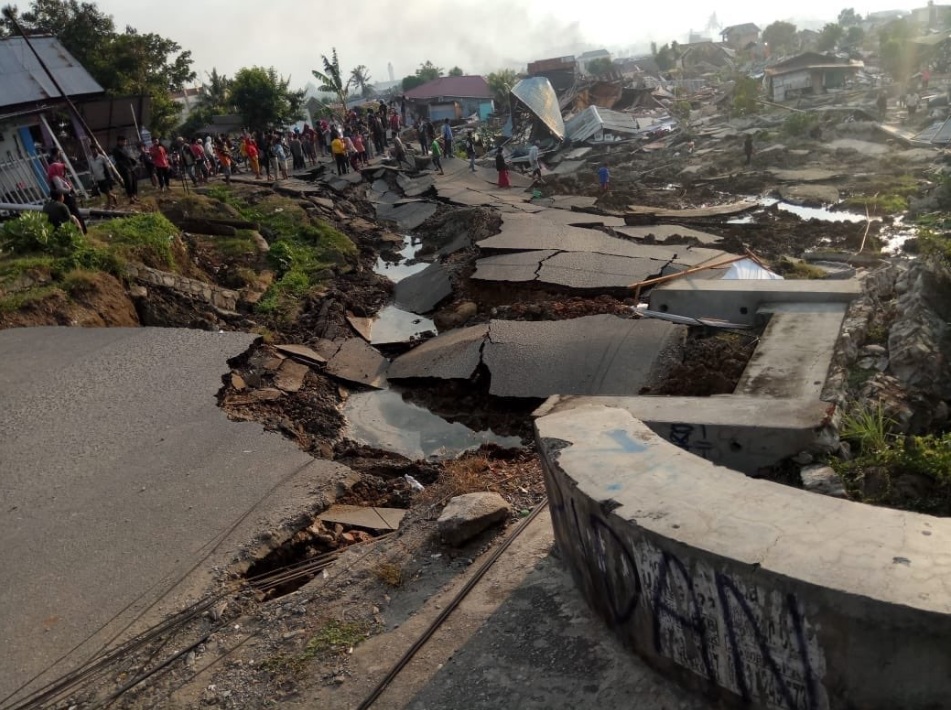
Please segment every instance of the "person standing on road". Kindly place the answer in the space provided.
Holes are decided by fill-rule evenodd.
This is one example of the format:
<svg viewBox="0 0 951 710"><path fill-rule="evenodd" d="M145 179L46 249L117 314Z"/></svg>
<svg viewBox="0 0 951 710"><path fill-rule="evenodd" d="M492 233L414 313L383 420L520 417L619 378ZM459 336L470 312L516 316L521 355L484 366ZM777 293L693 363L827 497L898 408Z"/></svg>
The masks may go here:
<svg viewBox="0 0 951 710"><path fill-rule="evenodd" d="M533 143L529 151L530 173L534 184L543 182L539 158L539 143L536 139Z"/></svg>
<svg viewBox="0 0 951 710"><path fill-rule="evenodd" d="M112 157L116 168L122 180L130 204L137 203L137 180L135 174L135 169L138 161L127 152L127 141L125 136L120 135L117 139L117 144L112 151Z"/></svg>
<svg viewBox="0 0 951 710"><path fill-rule="evenodd" d="M338 134L331 142L331 152L335 160L337 171L337 175L343 175L350 171L347 160L346 147L344 142Z"/></svg>
<svg viewBox="0 0 951 710"><path fill-rule="evenodd" d="M299 135L296 130L294 131L289 142L289 147L292 157L293 170L300 170L305 168L303 146Z"/></svg>
<svg viewBox="0 0 951 710"><path fill-rule="evenodd" d="M512 187L509 180L508 167L504 158L502 146L498 146L496 153L495 162L498 173L498 183L499 187L506 188Z"/></svg>
<svg viewBox="0 0 951 710"><path fill-rule="evenodd" d="M746 165L750 166L753 152L753 140L751 134L747 134L744 143L744 152L746 159Z"/></svg>
<svg viewBox="0 0 951 710"><path fill-rule="evenodd" d="M606 164L602 164L597 171L600 187L602 192L606 192L609 188L610 176L610 172Z"/></svg>
<svg viewBox="0 0 951 710"><path fill-rule="evenodd" d="M465 148L466 154L469 160L469 165L471 172L476 173L476 167L475 162L477 154L474 136L472 129L468 129L465 141Z"/></svg>
<svg viewBox="0 0 951 710"><path fill-rule="evenodd" d="M112 174L112 167L107 156L97 147L96 152L89 164L92 177L95 182L100 193L107 199L106 207L118 207L118 200L116 196L112 191L115 184Z"/></svg>
<svg viewBox="0 0 951 710"><path fill-rule="evenodd" d="M149 151L156 173L160 192L164 192L170 190L170 167L167 152L160 142L158 137L154 137Z"/></svg>
<svg viewBox="0 0 951 710"><path fill-rule="evenodd" d="M446 155L447 159L452 157L452 152L453 134L449 119L446 118L442 127L443 145L444 154Z"/></svg>
<svg viewBox="0 0 951 710"><path fill-rule="evenodd" d="M445 175L441 162L441 159L439 141L433 140L431 147L431 158L434 165L438 170L440 175Z"/></svg>

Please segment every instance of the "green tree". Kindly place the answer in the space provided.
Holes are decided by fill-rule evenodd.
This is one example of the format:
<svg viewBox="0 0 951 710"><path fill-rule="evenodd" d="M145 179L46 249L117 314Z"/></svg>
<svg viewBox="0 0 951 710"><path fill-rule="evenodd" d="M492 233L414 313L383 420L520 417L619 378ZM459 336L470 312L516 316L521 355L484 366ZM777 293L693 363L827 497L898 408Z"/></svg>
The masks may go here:
<svg viewBox="0 0 951 710"><path fill-rule="evenodd" d="M363 98L369 98L374 94L374 90L370 84L371 76L366 66L361 64L351 70L350 83L359 89Z"/></svg>
<svg viewBox="0 0 951 710"><path fill-rule="evenodd" d="M591 74L598 77L609 77L613 71L613 63L607 56L590 61L587 65L587 71Z"/></svg>
<svg viewBox="0 0 951 710"><path fill-rule="evenodd" d="M839 12L837 20L838 24L844 27L849 27L858 25L862 21L860 17L853 8L846 8Z"/></svg>
<svg viewBox="0 0 951 710"><path fill-rule="evenodd" d="M206 74L208 81L202 87L198 99L198 106L210 109L218 113L226 113L233 108L230 99L231 82L226 75L219 74L214 67L211 72Z"/></svg>
<svg viewBox="0 0 951 710"><path fill-rule="evenodd" d="M500 69L487 75L487 82L491 91L493 92L495 102L497 109L509 106L509 94L512 88L518 81L518 75L513 69Z"/></svg>
<svg viewBox="0 0 951 710"><path fill-rule="evenodd" d="M453 77L464 76L464 70L458 66L455 66L449 70L448 75Z"/></svg>
<svg viewBox="0 0 951 710"><path fill-rule="evenodd" d="M655 41L651 41L650 45L651 51L651 55L655 57L656 57L658 53L658 49L657 45Z"/></svg>
<svg viewBox="0 0 951 710"><path fill-rule="evenodd" d="M768 47L770 47L773 53L783 53L792 51L796 45L796 39L797 29L795 25L791 23L783 21L776 21L767 26L763 31L762 38Z"/></svg>
<svg viewBox="0 0 951 710"><path fill-rule="evenodd" d="M913 34L913 29L905 19L902 18L889 23L879 30L879 55L882 68L894 78L900 81L905 81L914 73L913 69L916 65L916 55L915 48L909 41Z"/></svg>
<svg viewBox="0 0 951 710"><path fill-rule="evenodd" d="M319 90L334 93L341 106L341 110L345 115L350 91L353 81L352 77L345 82L342 77L336 48L334 46L330 60L326 55L321 55L324 71L312 70L313 76L322 82Z"/></svg>
<svg viewBox="0 0 951 710"><path fill-rule="evenodd" d="M841 42L842 46L847 49L852 50L858 49L863 43L865 39L865 32L863 28L859 26L850 26L846 32L844 37Z"/></svg>
<svg viewBox="0 0 951 710"><path fill-rule="evenodd" d="M289 79L279 76L274 68L250 67L239 70L235 75L231 85L231 100L238 111L243 116L248 127L255 129L265 129L269 127L281 127L300 119L304 100L304 91L290 91L289 86Z"/></svg>
<svg viewBox="0 0 951 710"><path fill-rule="evenodd" d="M433 65L431 61L427 60L426 62L422 63L415 73L424 83L434 80L444 75L444 70L440 67Z"/></svg>
<svg viewBox="0 0 951 710"><path fill-rule="evenodd" d="M425 80L414 74L415 75L409 75L403 78L401 84L403 92L409 91L425 83Z"/></svg>
<svg viewBox="0 0 951 710"><path fill-rule="evenodd" d="M819 51L824 52L834 50L840 39L844 36L844 31L841 25L833 23L827 23L820 32L816 46Z"/></svg>
<svg viewBox="0 0 951 710"><path fill-rule="evenodd" d="M756 113L759 109L761 105L757 102L760 86L760 82L748 76L741 75L736 77L734 89L734 95L732 105L732 116L745 116Z"/></svg>

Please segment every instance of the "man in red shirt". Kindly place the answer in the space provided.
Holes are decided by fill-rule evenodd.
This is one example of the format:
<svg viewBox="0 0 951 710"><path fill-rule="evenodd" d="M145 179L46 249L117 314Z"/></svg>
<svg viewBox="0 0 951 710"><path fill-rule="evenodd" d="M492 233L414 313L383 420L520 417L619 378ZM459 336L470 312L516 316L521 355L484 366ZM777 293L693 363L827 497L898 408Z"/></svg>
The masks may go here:
<svg viewBox="0 0 951 710"><path fill-rule="evenodd" d="M166 149L161 144L158 137L154 137L149 152L156 170L160 192L165 192L170 190L170 166Z"/></svg>

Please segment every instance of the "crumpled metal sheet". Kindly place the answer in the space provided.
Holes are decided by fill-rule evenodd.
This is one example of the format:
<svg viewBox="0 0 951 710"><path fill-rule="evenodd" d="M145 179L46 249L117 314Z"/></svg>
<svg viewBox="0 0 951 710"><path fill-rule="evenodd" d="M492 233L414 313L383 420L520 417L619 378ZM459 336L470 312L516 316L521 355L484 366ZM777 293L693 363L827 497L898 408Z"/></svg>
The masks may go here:
<svg viewBox="0 0 951 710"><path fill-rule="evenodd" d="M544 77L537 76L524 79L514 86L511 91L512 95L543 123L558 140L565 140L565 125L561 115L558 98L549 80Z"/></svg>
<svg viewBox="0 0 951 710"><path fill-rule="evenodd" d="M635 135L640 132L633 116L595 106L590 106L583 111L569 119L565 125L566 134L572 142L581 142L591 139L603 130L605 133Z"/></svg>

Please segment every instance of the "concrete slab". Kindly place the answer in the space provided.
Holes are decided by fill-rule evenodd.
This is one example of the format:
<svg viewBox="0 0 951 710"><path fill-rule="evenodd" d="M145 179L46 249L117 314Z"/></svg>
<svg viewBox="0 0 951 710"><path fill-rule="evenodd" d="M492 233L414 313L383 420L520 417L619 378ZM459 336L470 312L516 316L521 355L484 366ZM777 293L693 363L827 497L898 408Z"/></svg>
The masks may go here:
<svg viewBox="0 0 951 710"><path fill-rule="evenodd" d="M418 227L437 211L437 206L429 202L411 202L392 205L382 201L377 204L377 216L379 220L395 223L400 229L412 230Z"/></svg>
<svg viewBox="0 0 951 710"><path fill-rule="evenodd" d="M541 263L559 252L552 250L543 250L541 251L513 252L483 258L476 261L476 269L471 278L479 280L515 282L524 282L536 280Z"/></svg>
<svg viewBox="0 0 951 710"><path fill-rule="evenodd" d="M394 287L394 303L405 310L420 314L431 312L438 304L452 293L452 286L448 270L441 264L431 264L419 272L400 280Z"/></svg>
<svg viewBox="0 0 951 710"><path fill-rule="evenodd" d="M589 252L621 256L671 260L677 255L678 247L638 244L593 230L555 224L537 219L534 215L512 214L504 218L501 233L481 241L476 245L483 249L510 250L520 251L549 249L568 252Z"/></svg>
<svg viewBox="0 0 951 710"><path fill-rule="evenodd" d="M282 344L275 345L275 349L284 354L302 361L306 363L325 364L327 359L316 351L305 346L293 344Z"/></svg>
<svg viewBox="0 0 951 710"><path fill-rule="evenodd" d="M582 410L587 406L600 405L624 409L646 424L661 438L708 461L750 475L758 475L764 468L773 466L803 451L821 451L827 446L822 430L829 424L834 407L818 399L779 400L737 395L706 397L650 396L616 397L553 397L535 412L536 417L559 411L575 409Z"/></svg>
<svg viewBox="0 0 951 710"><path fill-rule="evenodd" d="M782 182L800 183L813 182L827 182L842 175L842 173L823 169L771 169L769 172L778 180Z"/></svg>
<svg viewBox="0 0 951 710"><path fill-rule="evenodd" d="M780 186L779 191L780 196L785 200L794 204L833 204L839 201L839 194L838 190L835 186L829 185L813 184L815 185L786 185Z"/></svg>
<svg viewBox="0 0 951 710"><path fill-rule="evenodd" d="M710 245L721 241L722 237L707 232L673 224L657 224L659 225L636 226L615 226L613 231L626 237L634 239L644 239L651 237L661 242L671 237L682 237L695 239L704 244Z"/></svg>
<svg viewBox="0 0 951 710"><path fill-rule="evenodd" d="M549 283L575 289L609 289L626 288L632 284L659 275L668 262L646 258L634 258L600 254L560 252L541 262L537 279L542 282Z"/></svg>
<svg viewBox="0 0 951 710"><path fill-rule="evenodd" d="M343 342L335 354L328 361L326 368L326 373L343 380L379 389L386 386L386 372L390 362L361 338L352 338Z"/></svg>
<svg viewBox="0 0 951 710"><path fill-rule="evenodd" d="M871 708L944 707L951 689L946 673L920 673L923 658L928 668L951 666L951 598L946 583L951 570L951 520L856 503L747 477L699 458L662 439L621 407L585 405L536 419L536 439L543 464L558 551L591 606L635 653L684 683L705 691L717 685L722 703L755 707L812 708L866 707ZM913 689L900 679L915 675Z"/></svg>
<svg viewBox="0 0 951 710"><path fill-rule="evenodd" d="M586 161L580 160L565 160L557 165L554 169L550 171L550 174L560 176L574 174L583 168L587 165Z"/></svg>
<svg viewBox="0 0 951 710"><path fill-rule="evenodd" d="M625 395L635 394L656 376L655 365L661 353L672 347L685 336L686 328L665 322L645 319L624 319L606 314L568 320L532 322L510 321L491 321L482 359L491 372L490 391L493 395L507 397L546 397L554 394Z"/></svg>
<svg viewBox="0 0 951 710"><path fill-rule="evenodd" d="M212 581L212 565L228 565L240 545L314 504L314 492L349 470L332 462L313 459L281 435L267 432L255 422L231 422L215 403L228 360L241 354L254 341L254 335L178 329L34 328L0 331L0 428L0 488L3 500L0 528L3 581L0 589L0 698L50 667L40 684L61 676L95 654L113 635L142 631L136 619L147 625L189 602Z"/></svg>
<svg viewBox="0 0 951 710"><path fill-rule="evenodd" d="M713 318L741 324L752 325L757 321L757 313L762 305L772 303L848 303L860 296L862 292L861 282L854 280L755 280L712 280L678 279L654 288L650 295L650 309L696 318Z"/></svg>
<svg viewBox="0 0 951 710"><path fill-rule="evenodd" d="M319 520L329 523L376 530L390 531L398 528L407 511L403 509L372 507L336 504L317 515Z"/></svg>
<svg viewBox="0 0 951 710"><path fill-rule="evenodd" d="M735 388L735 394L740 395L785 399L818 398L824 386L848 303L821 303L771 304L761 309L771 314L769 322L754 353Z"/></svg>
<svg viewBox="0 0 951 710"><path fill-rule="evenodd" d="M665 209L652 206L634 205L629 205L625 212L625 216L642 217L648 217L654 219L665 219L682 220L705 219L736 215L758 208L760 203L752 200L743 200L734 203L697 208L677 209Z"/></svg>
<svg viewBox="0 0 951 710"><path fill-rule="evenodd" d="M423 316L403 310L393 305L386 305L371 322L369 342L373 345L388 345L406 343L427 333L435 334L437 330L433 321Z"/></svg>
<svg viewBox="0 0 951 710"><path fill-rule="evenodd" d="M625 223L622 217L610 215L603 215L559 209L545 209L537 214L537 218L544 223L560 226L569 226L589 228L604 227L623 227Z"/></svg>
<svg viewBox="0 0 951 710"><path fill-rule="evenodd" d="M388 378L393 379L429 378L444 379L469 379L475 372L481 361L481 354L484 342L488 334L488 325L479 325L450 331L425 342L394 360L388 371Z"/></svg>

